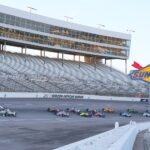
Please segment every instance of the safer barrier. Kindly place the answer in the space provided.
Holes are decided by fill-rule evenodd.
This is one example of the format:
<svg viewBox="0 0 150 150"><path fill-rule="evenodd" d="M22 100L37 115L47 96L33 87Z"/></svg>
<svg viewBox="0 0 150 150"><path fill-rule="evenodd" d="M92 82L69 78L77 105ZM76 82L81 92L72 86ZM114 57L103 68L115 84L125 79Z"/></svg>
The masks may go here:
<svg viewBox="0 0 150 150"><path fill-rule="evenodd" d="M122 127L119 127L115 129L108 131L98 135L85 139L78 142L73 143L56 149L54 150L132 150L135 139L138 133L143 130L150 128L150 123L140 123L136 124L136 123L131 121L130 124Z"/></svg>
<svg viewBox="0 0 150 150"><path fill-rule="evenodd" d="M73 94L57 93L36 93L20 92L0 92L0 98L51 98L56 99L54 98L61 99L78 99L85 100L83 99L99 100L103 100L120 101L140 101L140 98L138 97L125 97L109 96L104 96L94 95L78 94Z"/></svg>

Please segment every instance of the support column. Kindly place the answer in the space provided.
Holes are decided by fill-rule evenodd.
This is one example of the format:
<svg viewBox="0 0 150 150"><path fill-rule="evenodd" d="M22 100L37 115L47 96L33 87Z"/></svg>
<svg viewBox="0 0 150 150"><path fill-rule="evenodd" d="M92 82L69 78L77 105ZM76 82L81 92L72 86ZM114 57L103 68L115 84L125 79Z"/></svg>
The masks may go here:
<svg viewBox="0 0 150 150"><path fill-rule="evenodd" d="M25 47L25 56L27 52L27 47Z"/></svg>
<svg viewBox="0 0 150 150"><path fill-rule="evenodd" d="M110 68L112 72L112 59L110 59Z"/></svg>
<svg viewBox="0 0 150 150"><path fill-rule="evenodd" d="M105 59L105 65L107 62L106 57Z"/></svg>
<svg viewBox="0 0 150 150"><path fill-rule="evenodd" d="M73 59L75 62L75 59L76 55L75 54Z"/></svg>
<svg viewBox="0 0 150 150"><path fill-rule="evenodd" d="M45 49L44 51L44 58L45 56Z"/></svg>
<svg viewBox="0 0 150 150"><path fill-rule="evenodd" d="M4 51L4 44L2 44L2 51Z"/></svg>
<svg viewBox="0 0 150 150"><path fill-rule="evenodd" d="M44 53L44 65L45 63L45 50L43 51Z"/></svg>
<svg viewBox="0 0 150 150"><path fill-rule="evenodd" d="M62 68L64 64L64 53L62 53Z"/></svg>
<svg viewBox="0 0 150 150"><path fill-rule="evenodd" d="M25 45L25 61L26 63L26 58L27 48Z"/></svg>
<svg viewBox="0 0 150 150"><path fill-rule="evenodd" d="M127 74L127 58L125 61L125 74Z"/></svg>
<svg viewBox="0 0 150 150"><path fill-rule="evenodd" d="M95 67L94 67L96 71L97 64L97 60L95 55L94 64Z"/></svg>
<svg viewBox="0 0 150 150"><path fill-rule="evenodd" d="M57 59L59 59L59 51L57 54Z"/></svg>
<svg viewBox="0 0 150 150"><path fill-rule="evenodd" d="M2 44L0 44L0 50L3 51L2 46Z"/></svg>
<svg viewBox="0 0 150 150"><path fill-rule="evenodd" d="M5 54L4 54L6 57L6 41L4 44L3 50L4 49Z"/></svg>
<svg viewBox="0 0 150 150"><path fill-rule="evenodd" d="M40 55L42 58L42 50L40 50Z"/></svg>
<svg viewBox="0 0 150 150"><path fill-rule="evenodd" d="M22 46L21 51L22 55L23 53L24 48Z"/></svg>
<svg viewBox="0 0 150 150"><path fill-rule="evenodd" d="M79 69L81 64L80 63L80 54L79 57Z"/></svg>

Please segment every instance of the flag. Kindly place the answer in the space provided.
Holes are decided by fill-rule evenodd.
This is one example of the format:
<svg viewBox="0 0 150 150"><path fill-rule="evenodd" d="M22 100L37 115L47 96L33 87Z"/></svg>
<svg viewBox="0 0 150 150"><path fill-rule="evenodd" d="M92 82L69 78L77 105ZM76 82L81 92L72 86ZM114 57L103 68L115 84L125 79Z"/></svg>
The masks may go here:
<svg viewBox="0 0 150 150"><path fill-rule="evenodd" d="M133 67L139 69L143 68L140 64L135 61L134 62L132 65Z"/></svg>

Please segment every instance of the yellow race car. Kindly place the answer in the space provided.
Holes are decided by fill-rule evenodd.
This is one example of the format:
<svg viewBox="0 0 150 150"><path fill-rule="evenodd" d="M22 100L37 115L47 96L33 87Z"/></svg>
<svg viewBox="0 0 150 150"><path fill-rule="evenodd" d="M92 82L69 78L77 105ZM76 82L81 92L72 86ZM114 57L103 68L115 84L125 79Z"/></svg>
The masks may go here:
<svg viewBox="0 0 150 150"><path fill-rule="evenodd" d="M113 113L114 111L115 110L109 107L106 107L101 110L104 112Z"/></svg>

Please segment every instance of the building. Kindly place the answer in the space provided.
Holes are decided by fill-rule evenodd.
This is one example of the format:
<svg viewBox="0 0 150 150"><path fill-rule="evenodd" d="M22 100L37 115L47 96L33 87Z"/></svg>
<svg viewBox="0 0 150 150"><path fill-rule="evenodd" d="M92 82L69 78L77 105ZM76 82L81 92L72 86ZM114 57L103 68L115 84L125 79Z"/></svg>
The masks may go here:
<svg viewBox="0 0 150 150"><path fill-rule="evenodd" d="M77 24L59 20L46 17L16 9L1 5L0 6L0 38L1 50L5 51L4 45L10 45L22 47L24 49L26 54L26 48L29 48L41 50L41 55L44 55L45 51L49 51L61 53L63 58L63 54L71 54L75 55L84 56L86 62L91 62L99 60L103 58L108 59L120 59L127 60L129 56L130 50L130 46L131 38L129 34L127 34L105 30L95 28Z"/></svg>

